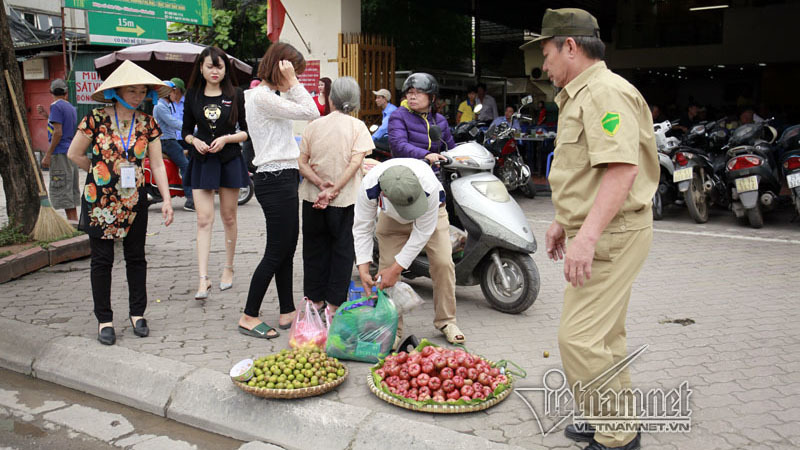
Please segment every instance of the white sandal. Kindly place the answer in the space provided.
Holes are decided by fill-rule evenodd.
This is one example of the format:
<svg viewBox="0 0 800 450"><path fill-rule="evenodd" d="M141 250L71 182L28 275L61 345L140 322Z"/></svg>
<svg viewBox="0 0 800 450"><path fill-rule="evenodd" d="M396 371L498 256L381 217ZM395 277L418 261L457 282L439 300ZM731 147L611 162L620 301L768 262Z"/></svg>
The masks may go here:
<svg viewBox="0 0 800 450"><path fill-rule="evenodd" d="M464 335L456 324L451 323L443 326L440 330L445 336L448 342L452 344L463 344L466 340Z"/></svg>

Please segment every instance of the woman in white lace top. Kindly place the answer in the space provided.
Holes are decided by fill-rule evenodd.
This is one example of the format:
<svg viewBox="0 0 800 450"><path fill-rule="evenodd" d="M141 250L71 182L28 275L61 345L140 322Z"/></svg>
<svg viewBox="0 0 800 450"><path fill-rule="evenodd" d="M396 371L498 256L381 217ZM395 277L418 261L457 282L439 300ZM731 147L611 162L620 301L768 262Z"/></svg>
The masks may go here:
<svg viewBox="0 0 800 450"><path fill-rule="evenodd" d="M255 194L262 207L266 221L267 240L265 252L252 277L244 313L239 320L239 332L253 337L270 339L280 335L277 331L259 319L261 305L269 284L274 276L280 305L279 327L286 330L290 327L296 313L292 295L293 260L299 231L298 164L299 149L292 132L293 126L292 120L312 120L319 117L318 109L311 96L297 80L296 75L303 72L306 63L302 55L291 45L279 42L271 45L259 64L258 76L262 81L261 85L245 92L245 106L248 126L255 153L253 164L258 167L254 178Z"/></svg>

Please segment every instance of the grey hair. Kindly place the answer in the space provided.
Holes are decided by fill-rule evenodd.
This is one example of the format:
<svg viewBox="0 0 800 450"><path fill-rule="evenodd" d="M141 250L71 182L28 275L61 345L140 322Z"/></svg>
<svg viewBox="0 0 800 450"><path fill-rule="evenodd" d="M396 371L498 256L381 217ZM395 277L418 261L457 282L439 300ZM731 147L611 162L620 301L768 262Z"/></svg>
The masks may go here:
<svg viewBox="0 0 800 450"><path fill-rule="evenodd" d="M586 56L595 60L604 60L605 45L599 37L591 36L557 36L552 38L557 50L560 52L567 38L572 37L576 43L578 47L582 49Z"/></svg>
<svg viewBox="0 0 800 450"><path fill-rule="evenodd" d="M358 111L360 104L360 87L354 78L350 77L342 77L335 80L331 85L329 100L337 110L347 114Z"/></svg>

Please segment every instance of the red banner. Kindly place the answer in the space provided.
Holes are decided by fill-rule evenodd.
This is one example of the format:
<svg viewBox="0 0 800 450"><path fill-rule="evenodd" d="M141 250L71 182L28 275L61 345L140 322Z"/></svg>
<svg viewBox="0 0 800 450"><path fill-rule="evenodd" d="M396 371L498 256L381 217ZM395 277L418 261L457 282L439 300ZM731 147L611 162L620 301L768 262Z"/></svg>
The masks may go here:
<svg viewBox="0 0 800 450"><path fill-rule="evenodd" d="M284 23L286 11L280 0L268 0L267 5L267 36L270 41L274 42L278 42Z"/></svg>
<svg viewBox="0 0 800 450"><path fill-rule="evenodd" d="M298 76L298 81L306 88L309 93L318 93L318 85L320 78L320 60L306 60L306 67L304 72Z"/></svg>

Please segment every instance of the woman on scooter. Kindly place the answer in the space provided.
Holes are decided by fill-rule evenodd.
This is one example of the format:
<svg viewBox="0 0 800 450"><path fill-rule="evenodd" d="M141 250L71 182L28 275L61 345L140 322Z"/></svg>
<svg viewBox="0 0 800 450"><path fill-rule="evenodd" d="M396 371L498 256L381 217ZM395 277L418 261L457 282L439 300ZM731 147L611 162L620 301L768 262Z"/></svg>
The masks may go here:
<svg viewBox="0 0 800 450"><path fill-rule="evenodd" d="M333 82L329 99L330 114L311 123L305 128L300 146L299 170L304 179L299 188L299 195L302 200L303 234L304 294L321 309L325 302L333 313L347 298L354 257L353 235L354 205L362 178L361 167L365 155L373 150L375 146L365 123L349 115L352 111L357 111L360 103L360 90L357 82L351 77L342 77Z"/></svg>
<svg viewBox="0 0 800 450"><path fill-rule="evenodd" d="M245 92L245 102L255 156L252 163L258 168L254 176L255 194L262 207L266 221L267 239L264 255L252 277L244 313L237 322L241 333L252 337L270 339L280 335L276 330L259 319L261 305L271 280L275 277L280 307L278 326L282 329L290 328L296 313L292 294L293 260L299 231L298 164L299 149L293 135L293 120L312 120L319 117L319 112L312 97L298 81L296 75L303 72L306 64L302 54L289 44L278 42L271 45L262 59L258 69L258 75L262 82L260 86ZM274 91L281 91L280 97Z"/></svg>
<svg viewBox="0 0 800 450"><path fill-rule="evenodd" d="M112 345L116 342L111 305L111 276L114 259L114 239L122 239L129 292L129 318L135 336L148 337L149 329L144 314L147 305L145 244L148 218L148 208L142 164L145 155L149 156L152 171L163 200L162 209L163 224L168 227L173 219L167 177L162 157L160 137L162 133L152 116L135 110L148 98L154 101L169 94L171 89L154 76L130 61L126 61L109 76L91 97L96 102L110 105L92 110L79 124L68 151L68 158L87 173L81 211L82 229L90 236L91 256L90 275L95 315L98 321L98 341L106 345ZM91 143L91 153L86 154Z"/></svg>
<svg viewBox="0 0 800 450"><path fill-rule="evenodd" d="M402 106L390 116L388 128L389 141L393 157L403 157L421 159L426 159L429 164L445 159L439 152L455 147L455 143L451 134L445 117L431 110L438 95L438 83L432 75L425 73L413 73L405 81L402 88L402 92L407 101L407 105ZM436 125L442 130L442 141L433 141L429 134L432 125Z"/></svg>
<svg viewBox="0 0 800 450"><path fill-rule="evenodd" d="M236 84L227 55L217 47L207 47L196 59L185 100L182 136L190 146L190 160L184 183L192 188L197 220L197 249L199 280L195 300L207 300L212 285L208 276L208 265L212 227L214 219L214 191L219 191L220 213L224 225L226 258L219 284L220 291L232 288L235 247L237 239L237 206L239 189L249 185L249 177L239 144L248 138L243 94Z"/></svg>

